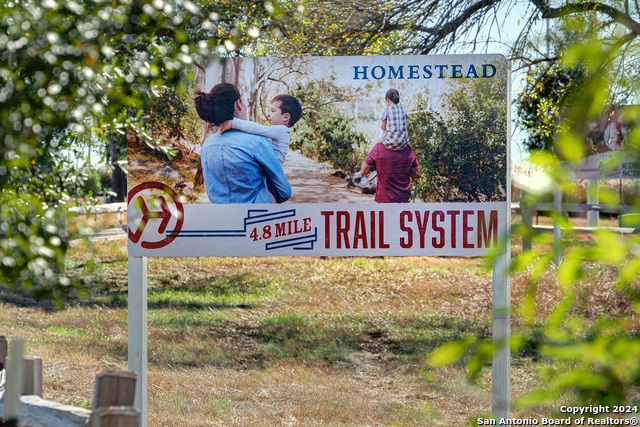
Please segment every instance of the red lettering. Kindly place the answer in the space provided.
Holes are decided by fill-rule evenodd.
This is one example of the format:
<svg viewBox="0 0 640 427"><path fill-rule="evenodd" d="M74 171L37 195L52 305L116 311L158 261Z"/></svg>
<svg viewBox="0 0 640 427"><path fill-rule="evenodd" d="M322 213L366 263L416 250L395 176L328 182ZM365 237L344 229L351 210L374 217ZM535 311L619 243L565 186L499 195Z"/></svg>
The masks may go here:
<svg viewBox="0 0 640 427"><path fill-rule="evenodd" d="M460 214L460 211L447 211L447 213L451 218L450 230L451 232L451 246L452 248L456 248L457 238L456 216Z"/></svg>
<svg viewBox="0 0 640 427"><path fill-rule="evenodd" d="M299 233L303 232L303 229L298 227L298 220L294 220L294 232L292 233Z"/></svg>
<svg viewBox="0 0 640 427"><path fill-rule="evenodd" d="M371 244L371 248L374 249L376 248L375 229L376 231L375 222L375 212L371 210L370 215L370 220L371 228L370 233L371 239L370 237Z"/></svg>
<svg viewBox="0 0 640 427"><path fill-rule="evenodd" d="M469 216L474 214L474 211L466 210L464 211L463 212L463 248L474 248L474 245L468 241L468 234L469 232L473 232L473 227L469 226Z"/></svg>
<svg viewBox="0 0 640 427"><path fill-rule="evenodd" d="M478 242L477 246L480 248L484 247L488 247L491 245L491 241L493 241L493 245L496 246L498 239L497 233L498 225L498 211L492 210L490 213L489 223L488 227L487 224L484 211L478 211L478 227L477 238Z"/></svg>
<svg viewBox="0 0 640 427"><path fill-rule="evenodd" d="M333 247L337 249L373 249L377 247L383 249L388 249L392 246L386 241L384 219L385 211L379 211L369 211L364 210L351 212L347 211L322 211L321 213L325 219L325 249ZM312 226L303 219L304 225L301 230L300 220L294 221L295 229L296 233L310 229ZM330 228L335 213L335 230ZM352 212L355 216L352 223L351 218ZM367 222L367 212L369 212L369 222ZM412 244L412 240L404 243ZM405 230L410 229L406 225Z"/></svg>
<svg viewBox="0 0 640 427"><path fill-rule="evenodd" d="M445 244L445 232L444 228L438 225L438 221L444 221L445 215L443 211L434 211L432 215L432 227L435 232L440 234L440 239L438 242L436 237L432 237L432 246L435 248L443 248Z"/></svg>
<svg viewBox="0 0 640 427"><path fill-rule="evenodd" d="M424 214L424 218L421 220L419 211L415 211L418 228L420 237L420 248L425 248L425 240L429 217L429 211L425 211Z"/></svg>
<svg viewBox="0 0 640 427"><path fill-rule="evenodd" d="M342 248L342 238L344 238L345 244L345 248L348 249L350 248L350 244L348 234L350 227L350 216L348 211L336 211L336 217L337 225L336 223L337 246L338 249Z"/></svg>
<svg viewBox="0 0 640 427"><path fill-rule="evenodd" d="M379 248L383 249L388 247L389 249L390 245L384 242L384 211L379 211Z"/></svg>
<svg viewBox="0 0 640 427"><path fill-rule="evenodd" d="M330 219L334 212L330 211L321 211L321 216L322 214L325 218L325 249L329 249L330 247L330 234L331 236L330 230L331 232L330 223Z"/></svg>
<svg viewBox="0 0 640 427"><path fill-rule="evenodd" d="M285 232L285 227L286 223L280 223L275 225L275 237L278 237L283 236L289 234Z"/></svg>
<svg viewBox="0 0 640 427"><path fill-rule="evenodd" d="M366 235L366 231L365 220L363 211L357 211L356 215L354 235L354 248L358 248L358 241L362 241L363 246L364 250L368 248L368 245Z"/></svg>
<svg viewBox="0 0 640 427"><path fill-rule="evenodd" d="M405 220L412 221L414 217L410 211L402 211L400 214L400 229L408 234L407 235L406 239L403 237L400 238L400 246L403 248L411 248L413 245L413 235L412 228L405 226Z"/></svg>
<svg viewBox="0 0 640 427"><path fill-rule="evenodd" d="M304 227L303 231L306 232L307 232L311 231L311 227L310 222L311 222L311 218L304 218L303 221Z"/></svg>

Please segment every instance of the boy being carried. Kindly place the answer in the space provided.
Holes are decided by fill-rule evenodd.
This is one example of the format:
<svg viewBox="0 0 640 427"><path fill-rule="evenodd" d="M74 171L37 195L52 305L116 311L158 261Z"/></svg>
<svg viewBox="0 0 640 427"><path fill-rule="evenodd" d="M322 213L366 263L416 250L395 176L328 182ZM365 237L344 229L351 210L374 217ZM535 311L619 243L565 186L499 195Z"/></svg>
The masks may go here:
<svg viewBox="0 0 640 427"><path fill-rule="evenodd" d="M407 123L407 114L405 108L399 105L400 97L398 90L394 89L389 89L386 94L385 101L386 108L383 113L381 118L383 134L381 141L388 150L399 151L405 148L408 144Z"/></svg>
<svg viewBox="0 0 640 427"><path fill-rule="evenodd" d="M278 159L282 165L284 162L289 148L290 140L290 133L291 129L300 118L302 113L302 109L299 102L295 97L286 94L282 94L274 97L270 104L268 115L270 126L265 126L251 121L238 119L228 120L221 125L219 130L221 134L228 130L233 129L252 134L264 136L269 139Z"/></svg>
<svg viewBox="0 0 640 427"><path fill-rule="evenodd" d="M421 175L421 169L415 153L408 145L407 124L407 117L405 109L399 105L399 92L395 89L391 89L386 93L385 100L387 107L383 112L381 128L384 132L382 139L375 144L366 157L360 172L362 176L367 176L375 166L377 173L377 185L375 195L375 201L379 203L408 203L411 199L411 179L419 179Z"/></svg>

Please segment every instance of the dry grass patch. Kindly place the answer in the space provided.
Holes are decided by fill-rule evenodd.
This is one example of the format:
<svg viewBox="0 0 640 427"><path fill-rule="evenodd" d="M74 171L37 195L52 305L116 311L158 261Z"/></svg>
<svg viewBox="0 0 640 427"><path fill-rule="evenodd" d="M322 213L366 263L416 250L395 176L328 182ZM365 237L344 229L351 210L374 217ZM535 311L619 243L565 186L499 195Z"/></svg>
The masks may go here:
<svg viewBox="0 0 640 427"><path fill-rule="evenodd" d="M307 366L294 362L276 362L264 370L243 371L207 368L193 370L155 371L150 374L151 389L150 396L151 406L155 408L150 414L150 424L168 426L241 425L261 426L286 425L306 426L329 425L370 425L435 426L464 425L474 410L482 408L477 401L487 400L468 387L462 379L454 379L451 385L431 385L412 373L385 371L376 360L364 360L355 354L352 362L332 367ZM446 406L452 398L461 403L454 409ZM184 382L194 385L186 389ZM451 380L445 377L441 383ZM471 401L475 402L470 406L465 404Z"/></svg>
<svg viewBox="0 0 640 427"><path fill-rule="evenodd" d="M467 383L462 363L438 370L426 368L426 355L437 346L470 335L491 336L492 277L483 260L475 258L149 258L149 425L168 426L300 425L367 426L460 426L479 415L488 415L491 405L490 368L481 373L475 386ZM27 354L43 357L45 367L44 398L90 407L96 372L127 366L127 268L124 242L101 242L92 247L77 244L70 250L70 272L89 283L89 297L70 299L63 311L46 311L23 295L5 294L0 306L0 334L25 338ZM575 308L589 320L604 315L629 315L626 296L615 290L615 271L610 267L586 265ZM540 362L513 354L512 386L515 397L538 386L535 371ZM563 297L552 269L548 269L537 286L538 319L543 319ZM512 277L512 297L515 306L527 292L530 270ZM513 331L518 330L518 314L514 311ZM97 253L97 262L88 261ZM514 410L514 415L528 415Z"/></svg>

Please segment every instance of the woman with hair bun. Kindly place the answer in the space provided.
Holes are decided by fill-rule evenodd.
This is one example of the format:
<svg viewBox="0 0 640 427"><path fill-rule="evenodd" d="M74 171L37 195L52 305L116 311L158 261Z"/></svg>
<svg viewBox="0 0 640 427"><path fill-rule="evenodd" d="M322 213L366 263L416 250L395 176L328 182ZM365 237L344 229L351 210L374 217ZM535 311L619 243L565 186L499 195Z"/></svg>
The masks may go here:
<svg viewBox="0 0 640 427"><path fill-rule="evenodd" d="M206 192L211 202L223 204L261 203L271 203L270 191L277 203L281 203L291 198L291 187L268 139L264 137L235 130L230 130L221 135L218 131L203 143L200 155ZM194 100L197 113L203 120L217 126L234 118L246 119L246 107L237 88L230 83L219 83L213 87L209 93L197 92Z"/></svg>

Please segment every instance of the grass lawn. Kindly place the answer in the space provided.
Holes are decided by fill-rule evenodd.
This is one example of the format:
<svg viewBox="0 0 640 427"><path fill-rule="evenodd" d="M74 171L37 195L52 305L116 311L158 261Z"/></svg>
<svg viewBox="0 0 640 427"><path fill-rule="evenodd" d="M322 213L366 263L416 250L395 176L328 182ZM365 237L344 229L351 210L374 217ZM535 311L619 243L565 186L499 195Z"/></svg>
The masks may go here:
<svg viewBox="0 0 640 427"><path fill-rule="evenodd" d="M492 274L482 258L335 258L303 257L295 258L150 258L148 263L149 355L148 409L150 426L320 426L463 426L491 413L491 368L485 368L474 385L467 382L463 363L439 369L428 367L425 357L437 346L469 335L491 337ZM44 362L44 398L90 408L96 372L106 369L127 369L127 264L125 240L74 245L69 254L69 269L77 276L91 280L89 296L68 301L65 310L49 311L18 295L4 294L0 307L0 335L25 338L26 354L41 357ZM615 291L615 272L611 267L588 265L578 303L586 318L625 313L625 298ZM512 355L512 393L515 399L539 384L535 371L544 361L532 362L526 352ZM543 273L537 293L539 317L544 318L562 296L552 271ZM527 272L512 276L512 299L516 306L528 287ZM539 418L550 414L521 410L514 403L513 416ZM518 311L514 308L513 329L518 329ZM97 256L97 264L85 262L91 253Z"/></svg>

